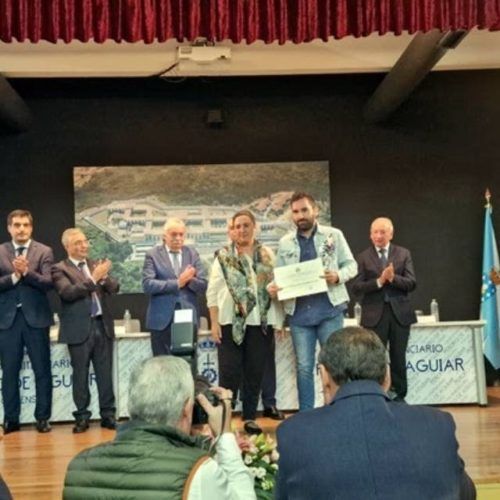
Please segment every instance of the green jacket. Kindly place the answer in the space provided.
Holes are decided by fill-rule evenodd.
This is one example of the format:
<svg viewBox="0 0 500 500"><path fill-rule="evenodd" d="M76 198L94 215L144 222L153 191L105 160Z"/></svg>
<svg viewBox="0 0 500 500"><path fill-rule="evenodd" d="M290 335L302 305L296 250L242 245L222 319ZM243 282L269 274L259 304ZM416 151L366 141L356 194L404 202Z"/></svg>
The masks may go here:
<svg viewBox="0 0 500 500"><path fill-rule="evenodd" d="M137 421L131 421L119 427L115 440L82 451L70 462L66 475L63 496L64 500L84 500L103 499L138 500L181 499L185 484L190 472L195 464L201 457L209 457L205 440L186 435L172 427L148 424Z"/></svg>

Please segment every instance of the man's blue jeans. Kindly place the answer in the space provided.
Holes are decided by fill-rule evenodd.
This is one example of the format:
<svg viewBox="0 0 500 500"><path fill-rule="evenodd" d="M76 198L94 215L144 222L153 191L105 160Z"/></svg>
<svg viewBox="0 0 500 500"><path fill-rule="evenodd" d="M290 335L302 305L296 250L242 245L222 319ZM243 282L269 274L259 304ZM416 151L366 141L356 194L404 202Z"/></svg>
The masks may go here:
<svg viewBox="0 0 500 500"><path fill-rule="evenodd" d="M299 410L301 411L314 408L315 397L314 384L315 352L318 339L322 347L332 333L342 328L344 320L343 315L339 314L333 318L329 318L314 326L304 326L290 325L292 339L296 357L297 371L297 382L299 402Z"/></svg>

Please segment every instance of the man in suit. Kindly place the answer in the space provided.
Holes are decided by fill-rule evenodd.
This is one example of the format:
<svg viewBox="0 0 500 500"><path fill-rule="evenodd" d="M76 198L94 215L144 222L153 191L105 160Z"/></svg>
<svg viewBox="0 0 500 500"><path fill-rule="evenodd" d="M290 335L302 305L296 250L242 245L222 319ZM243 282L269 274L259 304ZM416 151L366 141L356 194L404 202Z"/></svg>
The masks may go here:
<svg viewBox="0 0 500 500"><path fill-rule="evenodd" d="M406 352L411 324L416 323L416 317L407 295L414 290L416 286L415 274L410 252L405 248L392 244L393 232L393 225L390 219L381 217L374 220L371 225L370 236L373 245L361 253L357 258L359 272L353 283L352 291L356 295L362 295L361 303L362 307L361 325L376 331L385 346L389 341L389 349L391 365L391 375L393 386L391 393L397 400L404 400L407 392L406 359Z"/></svg>
<svg viewBox="0 0 500 500"><path fill-rule="evenodd" d="M464 464L458 453L458 445L455 435L455 424L451 415L434 408L408 405L390 400L386 393L390 383L390 372L387 365L385 348L376 334L361 327L348 327L331 336L322 348L319 359L320 376L324 393L324 407L293 415L277 428L279 464L276 499L285 500L312 498L316 500L357 499L372 500L475 499L475 487L464 469Z"/></svg>
<svg viewBox="0 0 500 500"><path fill-rule="evenodd" d="M193 309L195 328L198 323L198 297L206 292L207 280L198 252L193 248L184 245L186 230L185 223L181 219L173 218L167 221L164 227L163 244L154 247L146 253L143 269L143 291L150 296L146 320L146 327L151 331L151 343L154 356L169 354L171 343L171 329L175 309Z"/></svg>
<svg viewBox="0 0 500 500"><path fill-rule="evenodd" d="M35 375L36 389L35 415L37 432L45 433L51 430L49 423L52 403L52 380L50 358L49 328L52 323L52 314L47 297L47 291L52 288L52 281L50 272L53 261L53 253L50 248L32 239L33 219L30 211L17 209L11 212L7 218L7 228L12 240L0 245L0 359L3 373L2 392L4 411L4 434L19 430L20 403L19 384L19 377L25 346Z"/></svg>
<svg viewBox="0 0 500 500"><path fill-rule="evenodd" d="M112 361L114 330L113 318L108 307L108 296L117 292L119 288L118 282L108 275L112 264L107 258L99 261L87 259L89 244L84 233L79 228L69 228L62 233L62 243L69 257L55 265L52 271L54 285L61 299L62 307L60 321L59 342L68 344L73 374L73 398L77 410L73 412L76 422L72 432L79 433L88 430L91 413L88 409L90 402L90 395L88 382L90 361L92 361L98 389L101 420L101 428L116 429L115 413L116 409L112 381Z"/></svg>

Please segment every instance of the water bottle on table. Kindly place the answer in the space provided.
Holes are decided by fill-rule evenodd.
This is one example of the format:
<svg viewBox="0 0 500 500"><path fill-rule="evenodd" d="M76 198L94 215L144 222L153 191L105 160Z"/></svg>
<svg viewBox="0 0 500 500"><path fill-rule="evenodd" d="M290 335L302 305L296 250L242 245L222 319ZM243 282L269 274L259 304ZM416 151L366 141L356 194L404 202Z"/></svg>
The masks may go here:
<svg viewBox="0 0 500 500"><path fill-rule="evenodd" d="M439 307L438 303L436 299L432 299L430 306L430 312L433 317L434 315L434 318L436 322L439 322Z"/></svg>
<svg viewBox="0 0 500 500"><path fill-rule="evenodd" d="M126 308L123 319L124 331L127 335L127 333L131 333L131 315L129 310L127 309Z"/></svg>
<svg viewBox="0 0 500 500"><path fill-rule="evenodd" d="M354 308L354 316L357 325L360 325L362 310L361 306L358 301L357 303L356 301Z"/></svg>

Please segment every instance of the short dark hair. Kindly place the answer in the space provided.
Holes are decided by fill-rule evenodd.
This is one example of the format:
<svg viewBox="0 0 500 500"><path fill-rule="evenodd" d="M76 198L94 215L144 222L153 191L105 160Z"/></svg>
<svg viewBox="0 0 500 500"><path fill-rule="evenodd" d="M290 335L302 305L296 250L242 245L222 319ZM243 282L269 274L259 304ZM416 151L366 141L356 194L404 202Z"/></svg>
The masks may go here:
<svg viewBox="0 0 500 500"><path fill-rule="evenodd" d="M256 223L256 220L254 215L251 211L246 209L242 209L237 212L232 216L231 221L233 225L234 226L236 218L240 217L241 216L247 216L252 222L255 227Z"/></svg>
<svg viewBox="0 0 500 500"><path fill-rule="evenodd" d="M359 327L345 327L331 335L322 348L319 357L319 363L325 367L335 383L339 386L354 380L372 380L382 384L385 378L387 362L386 349L377 335L372 331Z"/></svg>
<svg viewBox="0 0 500 500"><path fill-rule="evenodd" d="M33 225L33 219L32 215L28 210L22 209L17 209L10 212L7 217L7 224L10 226L14 217L27 217L29 220L31 225Z"/></svg>
<svg viewBox="0 0 500 500"><path fill-rule="evenodd" d="M292 206L295 202L300 200L302 199L306 199L311 203L312 207L316 207L317 205L315 199L309 194L305 192L299 191L293 193L290 199L290 206Z"/></svg>

